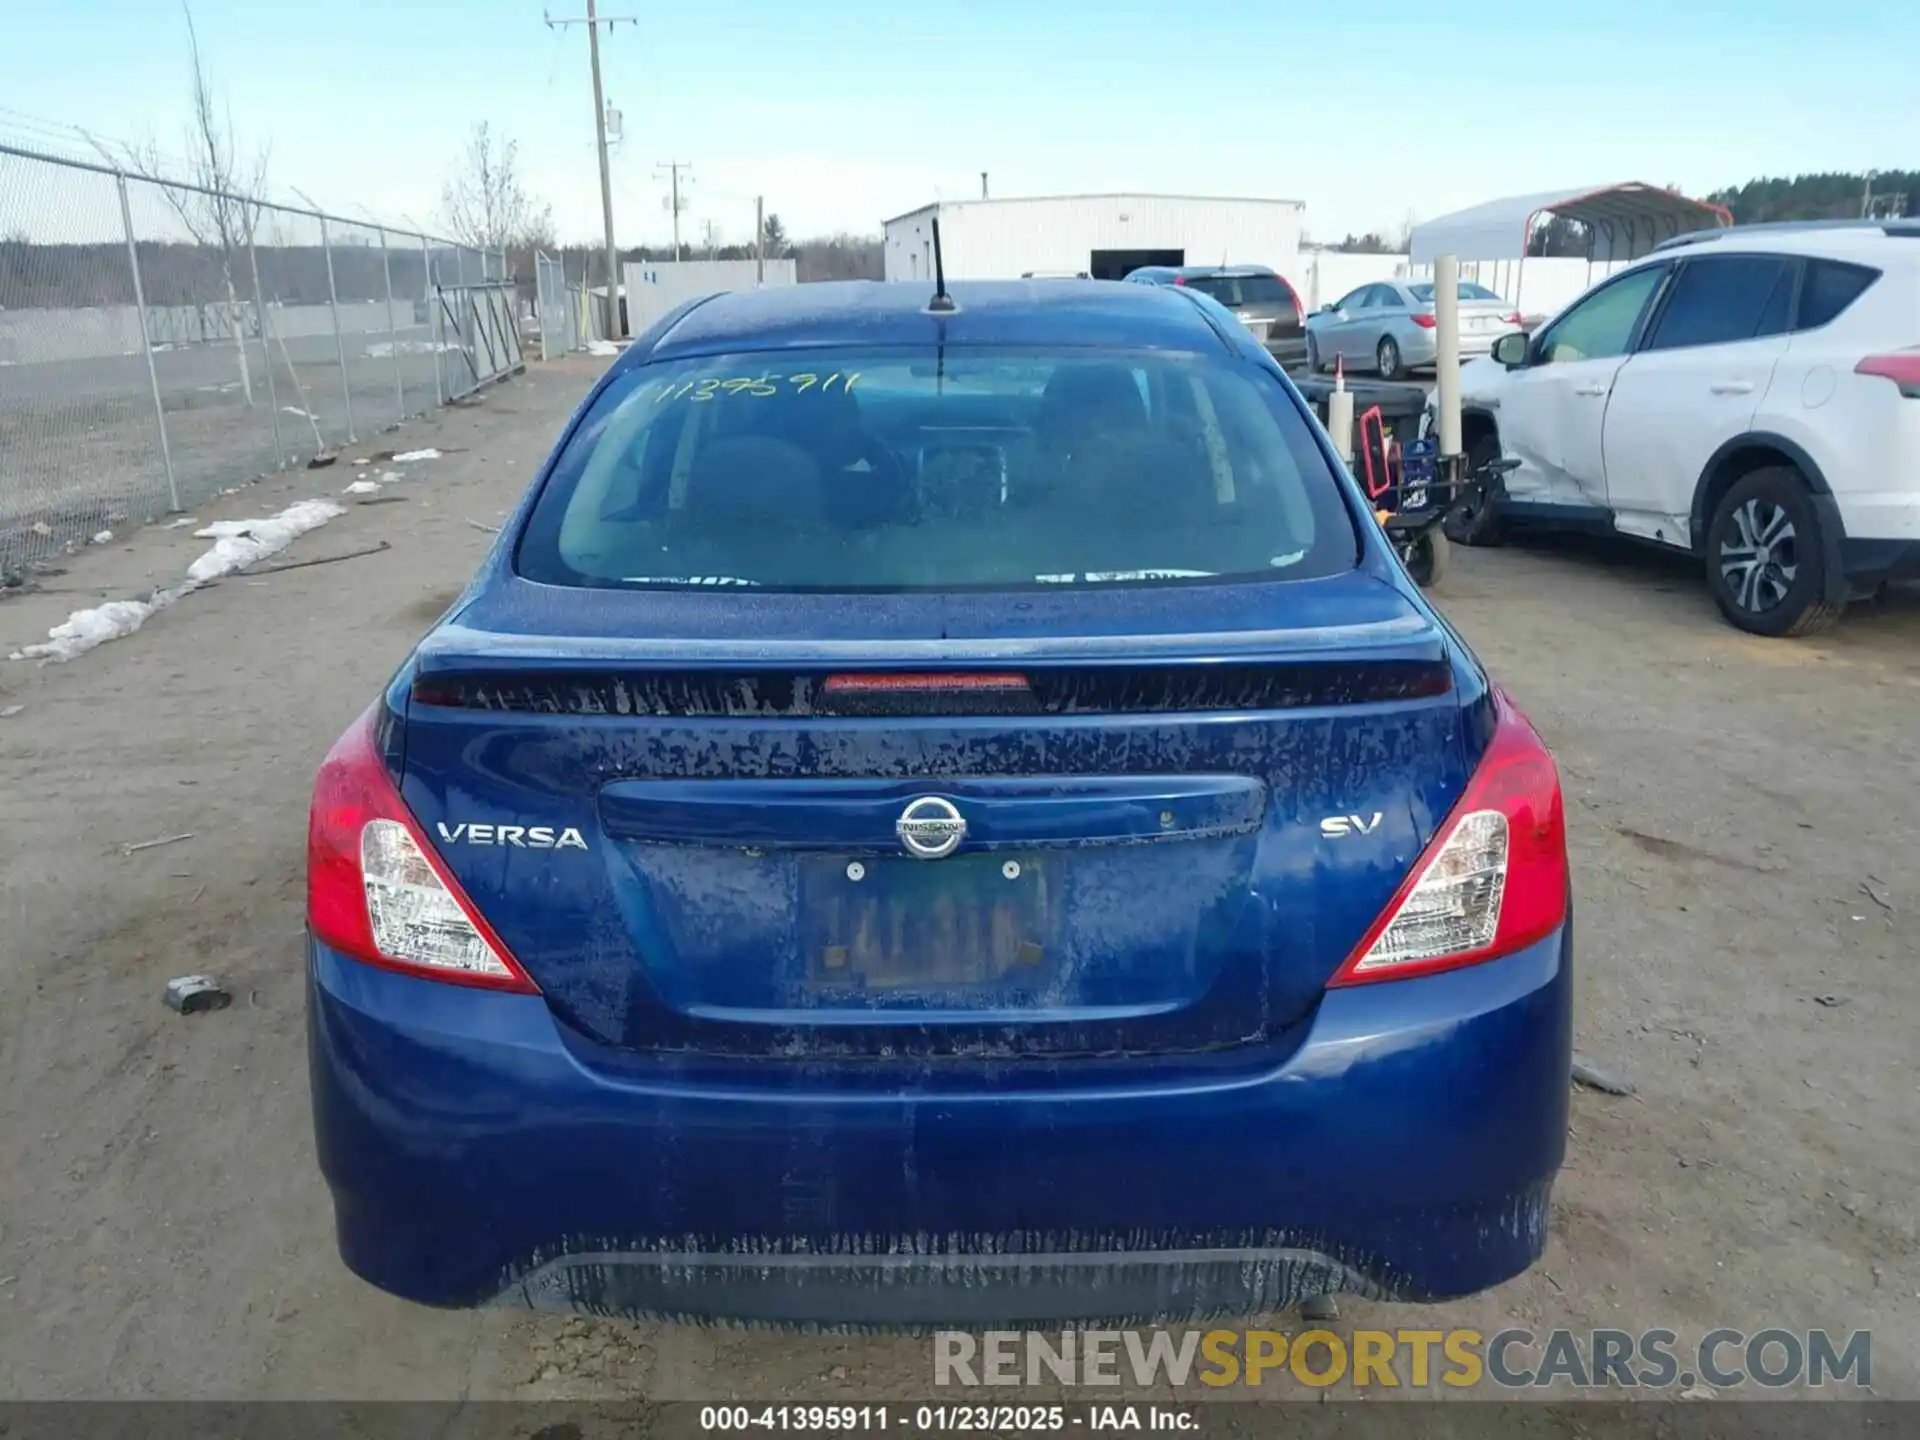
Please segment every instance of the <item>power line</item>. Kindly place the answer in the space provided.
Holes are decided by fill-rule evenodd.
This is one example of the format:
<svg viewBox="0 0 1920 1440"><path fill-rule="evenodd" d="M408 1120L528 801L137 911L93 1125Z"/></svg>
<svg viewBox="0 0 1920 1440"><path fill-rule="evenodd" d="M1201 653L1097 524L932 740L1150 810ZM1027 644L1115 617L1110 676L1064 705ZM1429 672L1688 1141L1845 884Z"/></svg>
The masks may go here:
<svg viewBox="0 0 1920 1440"><path fill-rule="evenodd" d="M596 0L585 0L586 14L582 17L557 19L548 14L543 16L549 28L562 28L578 24L586 26L588 36L604 229L605 260L607 277L608 338L623 334L619 296L619 271L613 220L612 194L607 135L607 113L600 65L599 28L605 25L609 30L621 23L638 24L632 16L601 17L596 14Z"/></svg>

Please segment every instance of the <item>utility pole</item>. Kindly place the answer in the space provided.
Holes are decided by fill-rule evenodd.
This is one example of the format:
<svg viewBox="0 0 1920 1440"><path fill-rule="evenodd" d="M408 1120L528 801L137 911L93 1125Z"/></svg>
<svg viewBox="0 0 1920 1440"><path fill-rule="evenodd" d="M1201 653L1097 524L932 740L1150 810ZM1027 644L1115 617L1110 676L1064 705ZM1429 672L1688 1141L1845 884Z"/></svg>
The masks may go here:
<svg viewBox="0 0 1920 1440"><path fill-rule="evenodd" d="M599 52L599 28L604 25L610 29L621 23L638 24L632 16L599 17L596 12L596 0L585 0L585 17L555 19L549 15L545 17L548 28L563 28L578 24L585 25L588 33L604 232L605 259L607 278L607 337L612 340L625 332L621 322L619 268L614 231L606 111Z"/></svg>
<svg viewBox="0 0 1920 1440"><path fill-rule="evenodd" d="M756 286L764 286L764 243L765 239L764 196L756 196L755 205L755 234L754 251L756 267Z"/></svg>
<svg viewBox="0 0 1920 1440"><path fill-rule="evenodd" d="M1862 219L1871 219L1873 215L1873 183L1878 171L1868 170L1865 176L1861 213Z"/></svg>
<svg viewBox="0 0 1920 1440"><path fill-rule="evenodd" d="M656 176L665 171L670 180L670 196L669 207L671 211L673 231L673 259L677 262L681 259L680 238L680 217L683 207L680 192L680 179L682 171L692 172L692 162L667 161L657 163Z"/></svg>

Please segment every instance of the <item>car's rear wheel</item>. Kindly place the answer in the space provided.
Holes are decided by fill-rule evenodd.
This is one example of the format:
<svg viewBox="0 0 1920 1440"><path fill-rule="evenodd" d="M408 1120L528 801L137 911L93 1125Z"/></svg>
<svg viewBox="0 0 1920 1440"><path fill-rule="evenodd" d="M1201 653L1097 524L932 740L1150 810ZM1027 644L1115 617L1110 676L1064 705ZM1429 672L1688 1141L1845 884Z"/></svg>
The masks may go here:
<svg viewBox="0 0 1920 1440"><path fill-rule="evenodd" d="M1390 381L1398 379L1403 373L1400 352L1396 342L1389 336L1383 336L1379 342L1376 351L1376 359L1379 376L1383 380Z"/></svg>
<svg viewBox="0 0 1920 1440"><path fill-rule="evenodd" d="M1708 531L1706 549L1708 581L1721 612L1733 625L1747 632L1772 637L1803 636L1825 629L1837 619L1843 608L1826 601L1825 562L1820 521L1803 478L1792 467L1780 466L1756 470L1733 485L1717 503Z"/></svg>
<svg viewBox="0 0 1920 1440"><path fill-rule="evenodd" d="M1491 546L1499 543L1502 537L1496 498L1487 495L1475 485L1468 495L1450 509L1442 523L1447 539L1467 546ZM1477 475L1488 463L1500 456L1498 437L1490 432L1481 432L1467 447L1465 463L1469 476Z"/></svg>
<svg viewBox="0 0 1920 1440"><path fill-rule="evenodd" d="M1322 364L1318 349L1317 343L1310 331L1306 337L1306 362L1309 375L1316 375L1322 372Z"/></svg>

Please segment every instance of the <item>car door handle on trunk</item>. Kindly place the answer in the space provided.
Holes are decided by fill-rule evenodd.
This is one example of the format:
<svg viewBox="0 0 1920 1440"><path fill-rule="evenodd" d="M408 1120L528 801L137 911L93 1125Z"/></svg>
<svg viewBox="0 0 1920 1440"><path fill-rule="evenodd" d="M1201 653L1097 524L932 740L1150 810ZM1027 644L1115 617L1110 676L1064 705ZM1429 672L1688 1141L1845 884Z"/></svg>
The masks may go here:
<svg viewBox="0 0 1920 1440"><path fill-rule="evenodd" d="M1601 397L1607 393L1607 387L1595 384L1577 386L1574 391L1577 396L1589 397Z"/></svg>
<svg viewBox="0 0 1920 1440"><path fill-rule="evenodd" d="M1743 381L1723 381L1710 384L1710 392L1717 395L1750 394L1754 388L1753 382Z"/></svg>

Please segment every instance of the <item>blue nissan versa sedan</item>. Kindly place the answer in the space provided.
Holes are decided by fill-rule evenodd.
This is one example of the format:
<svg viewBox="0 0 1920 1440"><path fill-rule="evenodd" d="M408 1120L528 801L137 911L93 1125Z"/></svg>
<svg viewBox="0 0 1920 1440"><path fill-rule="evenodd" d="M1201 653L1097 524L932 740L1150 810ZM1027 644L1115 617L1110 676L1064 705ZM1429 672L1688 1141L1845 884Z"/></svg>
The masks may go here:
<svg viewBox="0 0 1920 1440"><path fill-rule="evenodd" d="M1561 789L1543 742L1412 584L1282 370L1225 310L1180 288L1056 281L952 286L950 312L908 284L820 284L719 296L678 310L637 341L588 396L471 586L322 764L310 815L310 1051L315 1131L346 1264L381 1289L440 1307L509 1301L631 1315L887 1326L1053 1323L1254 1313L1341 1291L1420 1302L1482 1290L1539 1256L1565 1133L1570 1055L1570 904Z"/></svg>

